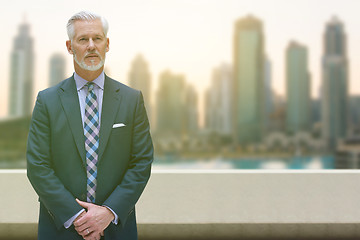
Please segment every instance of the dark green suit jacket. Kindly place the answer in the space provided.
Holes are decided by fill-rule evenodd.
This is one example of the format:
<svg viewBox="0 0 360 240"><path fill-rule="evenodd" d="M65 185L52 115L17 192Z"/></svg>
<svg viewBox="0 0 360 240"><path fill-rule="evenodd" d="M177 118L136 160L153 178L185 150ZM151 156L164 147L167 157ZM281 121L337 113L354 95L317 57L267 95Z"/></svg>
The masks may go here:
<svg viewBox="0 0 360 240"><path fill-rule="evenodd" d="M86 202L86 168L84 135L79 102L74 78L70 77L57 85L43 91L39 92L32 117L27 146L27 175L33 187L39 196L40 206L38 238L47 240L82 239L72 226L66 230L63 224L83 208L75 202L75 197ZM135 214L135 204L139 198L150 176L151 166L153 159L153 147L149 129L149 124L141 92L128 87L110 78L105 76L100 134L96 198L96 204L109 206L119 217L119 225L111 223L105 231L105 239L113 240L118 239L137 239L137 232ZM113 128L113 124L122 123L127 126Z"/></svg>

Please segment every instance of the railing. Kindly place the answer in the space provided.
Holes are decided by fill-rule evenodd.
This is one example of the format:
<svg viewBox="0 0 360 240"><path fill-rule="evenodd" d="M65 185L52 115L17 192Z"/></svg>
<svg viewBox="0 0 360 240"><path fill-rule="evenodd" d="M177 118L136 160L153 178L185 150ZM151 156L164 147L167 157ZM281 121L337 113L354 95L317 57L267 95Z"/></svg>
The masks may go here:
<svg viewBox="0 0 360 240"><path fill-rule="evenodd" d="M258 238L291 239L296 238L307 239L314 237L326 239L337 238L347 239L360 237L360 171L348 170L246 170L225 170L213 171L199 170L195 171L189 170L154 170L148 185L137 205L137 215L140 239L225 239ZM0 170L0 239L35 239L37 230L38 204L37 197L27 180L25 170Z"/></svg>

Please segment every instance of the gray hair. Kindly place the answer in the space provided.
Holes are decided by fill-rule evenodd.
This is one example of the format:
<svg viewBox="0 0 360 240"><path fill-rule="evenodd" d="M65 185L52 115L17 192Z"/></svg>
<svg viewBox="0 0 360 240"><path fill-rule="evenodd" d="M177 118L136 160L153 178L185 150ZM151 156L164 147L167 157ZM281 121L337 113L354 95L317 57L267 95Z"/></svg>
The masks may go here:
<svg viewBox="0 0 360 240"><path fill-rule="evenodd" d="M98 19L100 19L102 23L104 34L106 38L109 27L107 20L103 17L95 13L87 11L82 11L75 14L68 20L67 27L67 33L70 41L71 40L72 40L75 35L74 24L77 20L91 21Z"/></svg>

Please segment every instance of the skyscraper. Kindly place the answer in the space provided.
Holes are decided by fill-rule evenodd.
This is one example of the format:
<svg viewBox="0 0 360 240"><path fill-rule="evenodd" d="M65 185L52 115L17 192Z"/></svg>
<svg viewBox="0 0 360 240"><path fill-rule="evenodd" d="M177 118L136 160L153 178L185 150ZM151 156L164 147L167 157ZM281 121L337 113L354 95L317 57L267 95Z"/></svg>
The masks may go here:
<svg viewBox="0 0 360 240"><path fill-rule="evenodd" d="M65 57L61 54L56 53L51 56L50 61L49 81L49 86L53 86L65 79Z"/></svg>
<svg viewBox="0 0 360 240"><path fill-rule="evenodd" d="M309 131L311 123L311 110L310 87L310 77L308 69L308 55L306 47L294 41L289 43L286 52L286 90L287 96L286 119L286 130L290 133L296 133L300 131Z"/></svg>
<svg viewBox="0 0 360 240"><path fill-rule="evenodd" d="M322 60L322 135L328 148L333 150L337 143L338 139L346 137L348 116L348 67L346 39L343 23L334 17L326 24L326 28L324 36L324 54Z"/></svg>
<svg viewBox="0 0 360 240"><path fill-rule="evenodd" d="M213 70L211 84L206 94L206 99L205 120L206 128L211 131L221 134L230 135L232 132L233 123L232 98L233 74L232 66L228 64L223 63L218 67Z"/></svg>
<svg viewBox="0 0 360 240"><path fill-rule="evenodd" d="M30 35L30 26L25 22L19 26L19 31L17 36L15 37L11 54L10 80L9 107L9 116L25 116L30 115L32 110L34 101L33 96L33 86L34 78L33 80L34 66L33 41Z"/></svg>
<svg viewBox="0 0 360 240"><path fill-rule="evenodd" d="M198 95L195 88L191 85L187 85L186 87L185 98L185 130L189 135L197 133L199 129L199 125L198 120L199 122L198 107Z"/></svg>
<svg viewBox="0 0 360 240"><path fill-rule="evenodd" d="M248 16L248 17L240 19L235 23L234 40L234 50L233 54L234 64L234 96L235 128L235 139L239 144L256 143L261 141L263 133L264 117L264 37L262 23L260 20L252 16Z"/></svg>
<svg viewBox="0 0 360 240"><path fill-rule="evenodd" d="M143 95L145 103L145 105L148 115L150 121L152 119L151 104L151 78L149 70L148 64L144 58L141 54L138 54L134 59L132 62L128 77L128 82L131 87L141 91Z"/></svg>
<svg viewBox="0 0 360 240"><path fill-rule="evenodd" d="M271 131L271 125L272 125L271 121L271 117L275 110L274 97L274 93L272 87L272 65L270 61L266 56L264 59L264 102L265 100L264 107L264 119L263 117L264 125L264 132L266 133Z"/></svg>
<svg viewBox="0 0 360 240"><path fill-rule="evenodd" d="M350 126L348 127L352 130L350 130L350 135L355 136L359 136L360 134L360 107L359 109L360 103L360 96L358 95L354 95L349 97L349 109L350 115L349 113L350 121L349 119Z"/></svg>
<svg viewBox="0 0 360 240"><path fill-rule="evenodd" d="M158 134L170 136L182 136L185 132L185 118L186 88L185 79L183 75L174 74L167 70L160 74L159 85L157 96L157 118L156 131Z"/></svg>

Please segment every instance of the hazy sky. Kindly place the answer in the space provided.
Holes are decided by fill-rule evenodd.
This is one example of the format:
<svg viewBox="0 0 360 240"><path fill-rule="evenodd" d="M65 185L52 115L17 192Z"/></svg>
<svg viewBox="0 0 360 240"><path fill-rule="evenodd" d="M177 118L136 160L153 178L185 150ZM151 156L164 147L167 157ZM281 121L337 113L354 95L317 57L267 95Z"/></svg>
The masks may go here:
<svg viewBox="0 0 360 240"><path fill-rule="evenodd" d="M35 42L34 51L36 56L35 63L35 93L47 87L48 81L50 56L57 51L67 56L67 75L72 74L72 57L66 51L65 42L67 38L65 26L69 17L80 10L90 10L105 16L109 22L110 49L106 62L110 76L127 84L127 76L132 59L141 52L149 63L155 90L159 74L166 69L185 74L187 82L195 85L201 94L209 84L213 68L224 62L232 63L233 28L235 20L251 14L263 20L265 35L265 50L272 63L273 88L280 94L284 96L285 50L290 40L295 40L307 46L309 51L309 67L312 77L312 96L318 96L321 75L320 71L325 24L335 15L344 22L348 40L348 53L350 64L350 94L360 93L360 13L360 0L354 0L216 0L168 0L96 1L92 0L82 1L11 0L2 5L0 12L0 25L2 53L0 57L0 80L2 88L0 96L0 117L6 115L10 72L9 62L13 39L17 35L19 24L26 20L31 26L31 34Z"/></svg>

